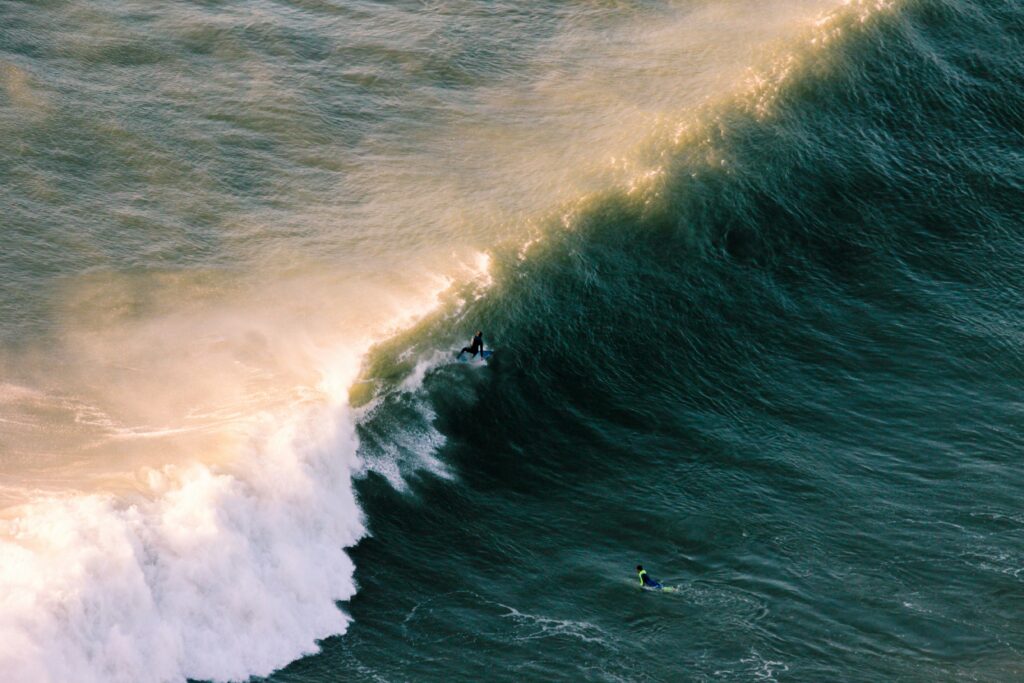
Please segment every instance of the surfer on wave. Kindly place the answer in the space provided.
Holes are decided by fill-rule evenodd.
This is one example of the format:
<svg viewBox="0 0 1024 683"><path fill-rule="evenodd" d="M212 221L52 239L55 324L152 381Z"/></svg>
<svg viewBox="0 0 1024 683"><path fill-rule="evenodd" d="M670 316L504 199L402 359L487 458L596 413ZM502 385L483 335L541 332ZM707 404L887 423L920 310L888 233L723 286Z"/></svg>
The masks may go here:
<svg viewBox="0 0 1024 683"><path fill-rule="evenodd" d="M457 358L461 359L462 355L467 352L471 353L473 358L475 358L478 352L483 357L484 350L482 332L478 330L475 334L471 341L470 346L465 347L457 354Z"/></svg>

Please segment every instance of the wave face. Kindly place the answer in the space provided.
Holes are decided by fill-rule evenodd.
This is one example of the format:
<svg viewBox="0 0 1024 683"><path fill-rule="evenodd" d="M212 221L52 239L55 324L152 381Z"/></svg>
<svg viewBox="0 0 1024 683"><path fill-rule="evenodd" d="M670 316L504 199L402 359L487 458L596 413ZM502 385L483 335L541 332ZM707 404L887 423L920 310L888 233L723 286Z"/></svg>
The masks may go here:
<svg viewBox="0 0 1024 683"><path fill-rule="evenodd" d="M180 5L164 10L94 2L10 3L0 10L0 204L6 209L0 342L0 669L10 681L354 680L1010 680L1021 677L1018 577L1024 551L1019 450L1024 193L1024 12L1016 2L943 0L772 3L521 3L339 4L311 2ZM478 327L497 351L489 365L455 363L452 352ZM631 583L638 561L678 592L642 594Z"/></svg>
<svg viewBox="0 0 1024 683"><path fill-rule="evenodd" d="M871 9L855 5L835 13L741 92L667 131L633 185L581 198L531 244L494 253L492 289L456 316L424 324L386 349L370 371L394 392L362 429L368 459L407 422L388 422L425 403L446 443L433 455L447 467L444 477L409 474L409 490L398 491L373 474L358 485L373 535L354 550L362 592L350 603L355 626L317 658L293 665L274 680L305 680L333 667L359 672L359 679L574 680L1013 680L1021 675L1018 585L1024 546L1019 508L1022 327L1024 73L1024 13L1018 3L927 1ZM488 367L439 362L412 393L399 387L393 358L462 344L452 331L479 328L497 349ZM632 585L632 567L640 561L678 594L641 594Z"/></svg>

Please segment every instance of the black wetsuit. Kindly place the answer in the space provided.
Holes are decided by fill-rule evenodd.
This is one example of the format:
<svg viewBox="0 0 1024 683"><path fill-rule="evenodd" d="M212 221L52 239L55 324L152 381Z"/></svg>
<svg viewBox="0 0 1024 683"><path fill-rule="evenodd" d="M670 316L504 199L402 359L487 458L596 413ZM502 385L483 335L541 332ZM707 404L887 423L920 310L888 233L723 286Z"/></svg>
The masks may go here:
<svg viewBox="0 0 1024 683"><path fill-rule="evenodd" d="M473 337L470 347L464 347L459 354L460 356L467 351L471 353L474 358L478 353L483 354L483 343L482 334L478 334Z"/></svg>

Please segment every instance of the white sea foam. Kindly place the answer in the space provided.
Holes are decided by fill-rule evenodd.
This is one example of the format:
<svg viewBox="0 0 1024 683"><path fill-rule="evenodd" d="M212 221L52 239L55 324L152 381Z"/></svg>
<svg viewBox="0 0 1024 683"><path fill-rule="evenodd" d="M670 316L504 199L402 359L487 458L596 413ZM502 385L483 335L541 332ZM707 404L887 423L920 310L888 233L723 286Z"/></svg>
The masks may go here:
<svg viewBox="0 0 1024 683"><path fill-rule="evenodd" d="M393 403L402 402L409 411L400 425L391 425L384 438L375 439L364 447L366 457L363 463L363 472L374 472L384 477L398 491L408 490L407 480L418 472L426 470L441 478L452 479L452 473L436 454L447 441L434 425L437 416L424 389L424 383L428 374L457 361L449 351L432 350L420 356L413 367L399 384L364 407L360 413L360 421L370 423L377 419L380 410Z"/></svg>
<svg viewBox="0 0 1024 683"><path fill-rule="evenodd" d="M353 493L351 475L358 462L354 426L346 406L337 404L295 412L285 420L267 415L255 420L243 466L226 471L200 464L148 470L142 494L128 498L98 493L36 499L3 522L0 564L0 670L8 683L181 681L187 678L237 680L268 673L317 648L317 639L345 631L349 619L334 602L354 595L353 566L344 549L358 540L365 530Z"/></svg>

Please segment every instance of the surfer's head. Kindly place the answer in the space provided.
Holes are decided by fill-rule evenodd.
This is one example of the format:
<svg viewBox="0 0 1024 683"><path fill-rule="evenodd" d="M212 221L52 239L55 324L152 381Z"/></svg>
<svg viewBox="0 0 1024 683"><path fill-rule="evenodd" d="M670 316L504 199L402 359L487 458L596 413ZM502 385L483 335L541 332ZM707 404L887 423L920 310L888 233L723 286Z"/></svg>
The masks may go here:
<svg viewBox="0 0 1024 683"><path fill-rule="evenodd" d="M482 330L478 330L476 333L476 336L482 336Z"/></svg>
<svg viewBox="0 0 1024 683"><path fill-rule="evenodd" d="M643 569L642 565L637 565L636 568L637 571L642 571Z"/></svg>

